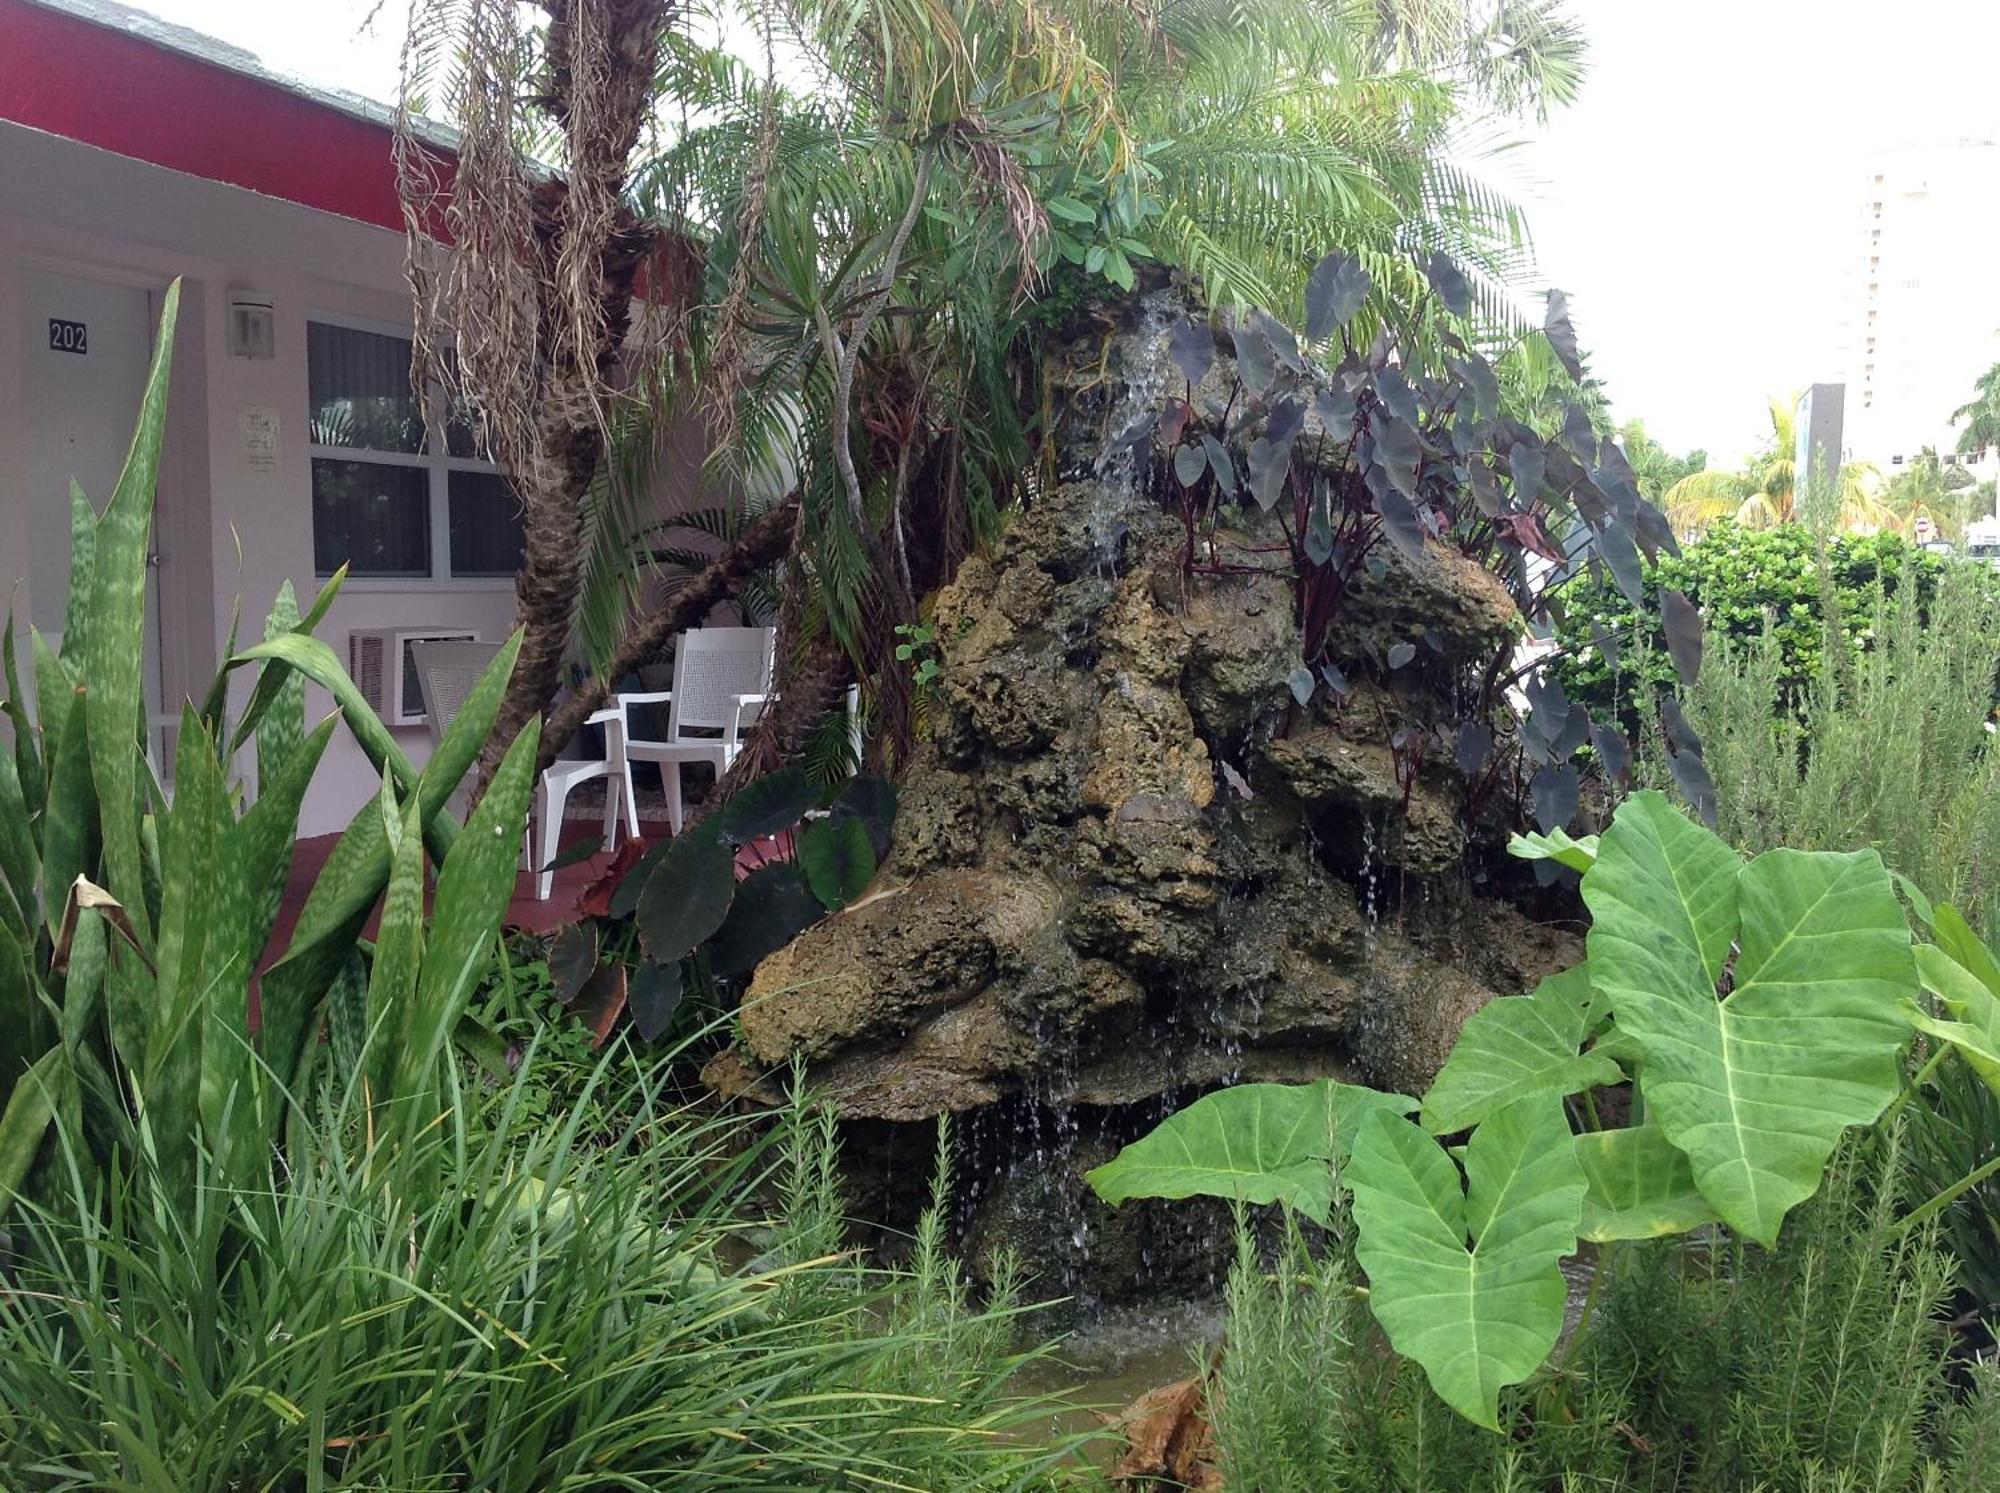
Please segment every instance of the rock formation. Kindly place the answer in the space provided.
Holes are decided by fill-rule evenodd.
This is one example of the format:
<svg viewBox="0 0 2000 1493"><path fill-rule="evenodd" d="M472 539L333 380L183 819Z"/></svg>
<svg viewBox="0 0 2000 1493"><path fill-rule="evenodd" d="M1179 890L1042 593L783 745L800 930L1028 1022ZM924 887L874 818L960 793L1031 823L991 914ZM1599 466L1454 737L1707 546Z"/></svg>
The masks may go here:
<svg viewBox="0 0 2000 1493"><path fill-rule="evenodd" d="M1183 292L1168 285L1126 304L1122 324L1080 331L1058 400L1059 477L1017 516L992 554L972 557L934 601L934 629L944 668L928 704L927 738L904 779L893 850L870 894L762 963L742 1008L742 1034L751 1064L769 1069L803 1053L813 1080L849 1117L909 1125L926 1145L939 1112L1160 1113L1162 1104L1229 1080L1339 1075L1410 1090L1426 1082L1466 1016L1494 992L1518 992L1577 955L1575 943L1476 883L1498 834L1466 823L1464 786L1447 753L1399 755L1391 744L1402 727L1428 731L1451 716L1451 692L1467 660L1496 655L1519 629L1511 599L1494 577L1436 544L1358 575L1335 620L1331 654L1346 661L1343 693L1322 685L1302 709L1287 682L1302 660L1292 583L1287 575L1188 565L1190 531L1157 497L1144 452L1104 439L1143 421L1181 381L1168 362L1165 327L1184 313ZM1100 1148L1036 1144L1058 1174L986 1189L1002 1212L1056 1187L1085 1215L1072 1174ZM1268 549L1277 532L1249 505L1221 518L1230 553ZM1197 409L1231 397L1227 348L1194 396ZM1417 657L1392 671L1380 659L1398 644L1415 644ZM993 1220L971 1219L974 1248Z"/></svg>

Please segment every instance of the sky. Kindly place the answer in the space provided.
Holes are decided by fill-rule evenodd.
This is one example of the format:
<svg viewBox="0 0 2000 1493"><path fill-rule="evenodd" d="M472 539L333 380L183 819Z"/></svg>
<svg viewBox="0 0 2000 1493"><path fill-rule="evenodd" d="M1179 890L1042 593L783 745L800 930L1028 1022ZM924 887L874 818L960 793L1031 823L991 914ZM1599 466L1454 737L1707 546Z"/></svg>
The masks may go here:
<svg viewBox="0 0 2000 1493"><path fill-rule="evenodd" d="M1703 448L1725 465L1752 451L1766 431L1765 397L1841 376L1834 349L1849 274L1860 251L1857 211L1874 150L1969 138L2000 140L2000 94L1992 72L2000 51L2000 0L1572 0L1592 42L1591 68L1579 100L1492 165L1527 208L1544 280L1567 291L1580 337L1620 419L1638 418L1671 449ZM393 97L405 0L316 0L279 6L267 0L138 0L143 9L249 49L278 71L381 99Z"/></svg>

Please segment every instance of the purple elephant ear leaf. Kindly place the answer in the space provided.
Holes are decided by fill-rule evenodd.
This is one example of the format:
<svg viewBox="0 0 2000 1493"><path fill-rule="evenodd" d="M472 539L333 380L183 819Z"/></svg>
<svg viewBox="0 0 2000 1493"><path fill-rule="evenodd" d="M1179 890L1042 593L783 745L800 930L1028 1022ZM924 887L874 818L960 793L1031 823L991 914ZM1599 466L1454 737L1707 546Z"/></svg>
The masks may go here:
<svg viewBox="0 0 2000 1493"><path fill-rule="evenodd" d="M1333 252L1321 259L1310 274L1306 291L1306 335L1314 341L1323 340L1352 319L1364 304L1371 284L1369 275L1359 264L1341 253Z"/></svg>
<svg viewBox="0 0 2000 1493"><path fill-rule="evenodd" d="M1539 769L1531 780L1530 791L1537 823L1544 833L1551 833L1566 826L1577 810L1579 799L1579 777L1572 765L1551 763Z"/></svg>
<svg viewBox="0 0 2000 1493"><path fill-rule="evenodd" d="M1199 385L1215 361L1215 338L1206 322L1183 318L1175 327L1170 337L1170 357L1189 386Z"/></svg>
<svg viewBox="0 0 2000 1493"><path fill-rule="evenodd" d="M1703 628L1698 610L1682 592L1676 589L1663 589L1660 594L1665 637L1670 657L1683 686L1692 686L1699 676L1703 654Z"/></svg>
<svg viewBox="0 0 2000 1493"><path fill-rule="evenodd" d="M1469 315L1471 309L1472 291L1470 283L1454 261L1440 250L1431 255L1427 268L1427 277L1433 289L1452 315L1463 318Z"/></svg>
<svg viewBox="0 0 2000 1493"><path fill-rule="evenodd" d="M1571 378L1580 381L1583 376L1576 333L1570 319L1566 294L1558 289L1551 289L1548 293L1544 329L1545 334L1558 359Z"/></svg>

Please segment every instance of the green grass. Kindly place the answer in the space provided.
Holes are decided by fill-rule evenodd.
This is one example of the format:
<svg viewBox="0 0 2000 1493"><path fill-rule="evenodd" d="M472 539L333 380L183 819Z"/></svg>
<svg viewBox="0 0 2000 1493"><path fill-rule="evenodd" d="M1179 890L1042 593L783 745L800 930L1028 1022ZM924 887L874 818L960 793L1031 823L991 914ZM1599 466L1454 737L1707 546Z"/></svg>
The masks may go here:
<svg viewBox="0 0 2000 1493"><path fill-rule="evenodd" d="M1023 1440L1021 1426L1045 1424L1050 1407L1009 1396L1018 1315L1005 1303L974 1307L932 1242L909 1272L868 1270L835 1247L825 1215L776 1220L762 1257L743 1267L748 1197L774 1181L796 1198L830 1173L830 1133L803 1103L761 1139L740 1120L664 1103L656 1079L611 1059L596 1074L606 1092L551 1125L531 1112L539 1057L531 1051L513 1083L487 1100L462 1090L406 1156L369 1156L332 1100L298 1117L288 1177L261 1193L223 1187L204 1157L191 1211L171 1193L148 1146L110 1181L88 1169L70 1135L60 1136L68 1185L15 1218L14 1256L0 1292L0 1487L48 1489L700 1489L1023 1488L1056 1486L1070 1447ZM577 1117L617 1109L627 1123L608 1143L584 1143ZM437 1187L411 1206L409 1176L436 1176ZM220 1259L219 1279L196 1262Z"/></svg>

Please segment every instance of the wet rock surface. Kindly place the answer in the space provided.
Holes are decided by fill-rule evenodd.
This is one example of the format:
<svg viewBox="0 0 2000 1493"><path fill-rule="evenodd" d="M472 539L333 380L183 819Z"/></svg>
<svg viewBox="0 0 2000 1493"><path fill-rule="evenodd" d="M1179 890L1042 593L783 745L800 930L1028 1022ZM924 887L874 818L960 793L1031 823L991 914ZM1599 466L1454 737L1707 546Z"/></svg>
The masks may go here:
<svg viewBox="0 0 2000 1493"><path fill-rule="evenodd" d="M1165 329L1186 304L1171 287L1130 303L1125 324L1083 339L1071 388L1058 391L1061 476L934 600L934 627L944 667L929 709L931 728L903 782L895 844L872 893L761 965L741 1015L748 1069L775 1069L803 1054L813 1080L859 1128L848 1147L877 1216L906 1215L882 1168L926 1174L935 1116L959 1114L967 1148L963 1237L975 1265L1004 1247L1060 1292L1086 1274L1105 1295L1185 1265L1208 1274L1230 1231L1162 1224L1158 1208L1101 1209L1080 1174L1188 1096L1236 1079L1342 1076L1415 1092L1428 1081L1465 1018L1495 993L1514 993L1581 954L1572 934L1542 926L1484 883L1496 834L1468 822L1464 785L1445 753L1399 754L1396 733L1450 720L1453 666L1504 647L1519 625L1503 586L1443 547L1372 570L1345 601L1331 636L1349 688L1320 688L1302 709L1287 686L1302 651L1289 578L1189 571L1189 533L1151 492L1136 455L1098 453L1169 388ZM1219 520L1246 552L1277 537L1250 508ZM1391 672L1380 661L1396 644L1415 644L1418 662ZM1195 401L1219 399L1211 372Z"/></svg>

